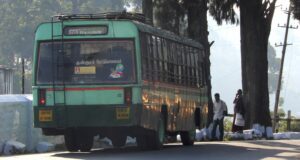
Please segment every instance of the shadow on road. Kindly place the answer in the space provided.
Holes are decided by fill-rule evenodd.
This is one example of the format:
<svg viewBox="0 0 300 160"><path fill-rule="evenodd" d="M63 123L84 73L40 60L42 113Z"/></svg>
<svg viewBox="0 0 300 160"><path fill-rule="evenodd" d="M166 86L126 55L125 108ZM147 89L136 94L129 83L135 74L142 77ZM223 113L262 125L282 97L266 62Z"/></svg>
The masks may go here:
<svg viewBox="0 0 300 160"><path fill-rule="evenodd" d="M219 159L226 160L255 160L268 158L287 159L300 159L295 156L299 156L299 146L295 145L290 145L285 143L277 142L266 142L262 143L250 142L232 142L240 145L234 145L230 142L219 142L221 143L213 142L200 142L193 146L183 146L177 143L173 144L165 145L163 149L161 150L144 151L140 150L136 147L130 147L118 149L95 149L89 153L76 152L78 153L60 153L53 155L55 157L90 160L95 159L108 159L141 160L154 159L158 160L163 159L185 159L183 160L193 159L202 160L200 159L219 160ZM270 148L264 149L264 145L268 146L280 146L281 149L274 149ZM295 150L288 149L290 150L283 149L286 147L295 148Z"/></svg>
<svg viewBox="0 0 300 160"><path fill-rule="evenodd" d="M283 141L279 140L273 141L266 140L264 141L247 141L247 143L262 145L272 147L279 147L290 148L294 148L296 152L297 150L299 154L300 152L300 145L291 144L287 143L289 141ZM300 141L299 142L300 144Z"/></svg>

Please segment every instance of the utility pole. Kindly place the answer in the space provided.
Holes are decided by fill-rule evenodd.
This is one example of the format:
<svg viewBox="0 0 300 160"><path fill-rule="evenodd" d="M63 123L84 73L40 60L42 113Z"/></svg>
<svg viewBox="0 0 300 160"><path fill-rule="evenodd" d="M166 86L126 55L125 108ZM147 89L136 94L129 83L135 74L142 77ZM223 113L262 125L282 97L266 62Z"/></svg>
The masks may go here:
<svg viewBox="0 0 300 160"><path fill-rule="evenodd" d="M276 93L275 102L274 110L273 125L273 132L276 132L276 128L278 121L279 118L277 112L278 114L278 107L280 94L282 78L282 75L284 63L286 49L287 45L293 45L291 44L287 44L287 42L288 32L290 28L293 29L297 29L298 27L299 26L295 27L289 26L290 22L291 10L291 6L289 6L289 10L284 12L288 13L287 22L286 24L282 26L278 25L278 27L282 27L285 28L285 32L284 43L282 44L280 43L279 45L275 44L276 47L280 47L281 46L283 47L282 51L282 55L280 69L278 81Z"/></svg>
<svg viewBox="0 0 300 160"><path fill-rule="evenodd" d="M24 88L25 84L25 67L24 58L21 58L22 70L22 86L21 91L23 95L25 92L25 86Z"/></svg>

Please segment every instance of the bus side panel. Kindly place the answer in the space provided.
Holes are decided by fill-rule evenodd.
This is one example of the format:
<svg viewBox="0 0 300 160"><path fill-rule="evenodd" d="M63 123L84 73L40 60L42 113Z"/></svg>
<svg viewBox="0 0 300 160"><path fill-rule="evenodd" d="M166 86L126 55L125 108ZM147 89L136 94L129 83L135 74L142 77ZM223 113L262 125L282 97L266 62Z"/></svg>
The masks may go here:
<svg viewBox="0 0 300 160"><path fill-rule="evenodd" d="M177 129L178 130L190 130L195 129L195 114L196 106L200 104L197 102L197 98L195 95L199 94L199 92L193 92L192 90L182 89L181 90L182 94L183 93L182 97L182 101L180 107L176 123Z"/></svg>
<svg viewBox="0 0 300 160"><path fill-rule="evenodd" d="M158 83L144 82L142 92L143 108L141 118L141 123L144 128L156 129L158 120L160 115L162 115L161 110L163 106L167 106L167 117L166 128L168 132L173 132L194 130L196 122L195 121L195 115L196 107L201 108L200 119L201 117L201 125L203 128L206 121L206 116L205 116L207 108L201 107L200 98L200 91L193 89L188 90L183 87L179 87Z"/></svg>

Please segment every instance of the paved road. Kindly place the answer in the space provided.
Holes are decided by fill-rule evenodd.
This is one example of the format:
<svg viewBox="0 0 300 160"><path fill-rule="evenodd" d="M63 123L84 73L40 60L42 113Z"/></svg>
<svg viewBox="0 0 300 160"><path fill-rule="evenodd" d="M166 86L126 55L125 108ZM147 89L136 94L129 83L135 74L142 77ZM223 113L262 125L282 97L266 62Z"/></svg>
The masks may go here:
<svg viewBox="0 0 300 160"><path fill-rule="evenodd" d="M81 159L90 160L102 159L107 160L178 160L188 160L193 159L202 160L287 160L300 160L300 140L290 140L270 141L261 140L257 141L252 141L208 142L197 142L194 146L188 147L183 147L180 143L176 143L165 145L163 149L158 151L140 151L133 147L118 149L96 149L89 153L79 153L57 152L42 154L36 154L0 157L0 159L11 160L45 160L49 159L54 160L60 160L64 159L71 160L77 160Z"/></svg>

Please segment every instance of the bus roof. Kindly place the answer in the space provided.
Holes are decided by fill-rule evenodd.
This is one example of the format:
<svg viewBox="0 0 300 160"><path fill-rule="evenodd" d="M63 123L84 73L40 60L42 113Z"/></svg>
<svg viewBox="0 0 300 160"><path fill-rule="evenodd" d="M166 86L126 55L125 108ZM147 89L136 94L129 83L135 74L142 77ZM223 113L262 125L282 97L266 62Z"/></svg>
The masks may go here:
<svg viewBox="0 0 300 160"><path fill-rule="evenodd" d="M140 31L153 34L157 36L173 40L174 41L190 45L197 48L204 49L202 45L200 43L193 40L189 38L181 36L176 35L175 33L165 30L148 25L147 24L136 21L132 21L137 27Z"/></svg>
<svg viewBox="0 0 300 160"><path fill-rule="evenodd" d="M62 21L95 21L99 20L114 21L129 21L133 23L137 28L139 31L151 34L168 39L181 43L195 47L200 49L204 49L203 45L200 43L196 41L189 38L183 36L179 36L172 32L165 30L146 24L149 20L144 17L144 15L138 13L120 12L107 12L109 13L89 14L81 14L61 15L57 15L52 18L52 19L52 23L56 23ZM55 18L57 20L53 21Z"/></svg>

